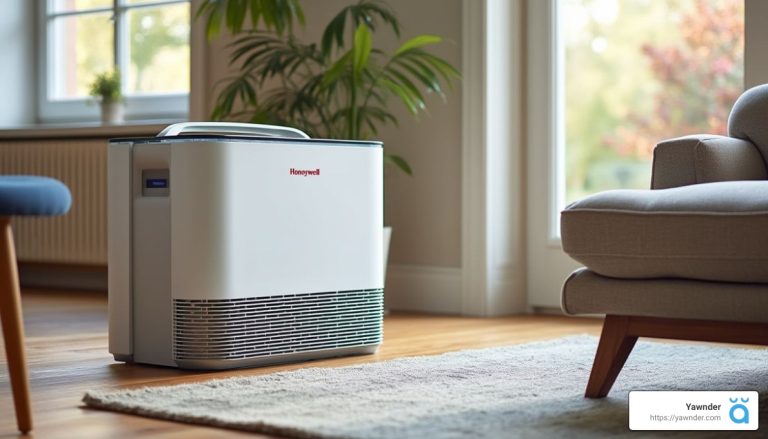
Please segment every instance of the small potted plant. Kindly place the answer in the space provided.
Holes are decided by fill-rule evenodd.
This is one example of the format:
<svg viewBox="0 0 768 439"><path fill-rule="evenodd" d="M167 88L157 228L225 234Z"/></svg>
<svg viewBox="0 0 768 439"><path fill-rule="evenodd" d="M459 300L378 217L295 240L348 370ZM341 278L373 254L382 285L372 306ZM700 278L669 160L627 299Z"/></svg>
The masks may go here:
<svg viewBox="0 0 768 439"><path fill-rule="evenodd" d="M100 104L101 108L101 119L103 124L116 124L124 122L124 113L123 100L121 92L121 84L120 71L116 70L103 72L97 75L91 84L90 93Z"/></svg>

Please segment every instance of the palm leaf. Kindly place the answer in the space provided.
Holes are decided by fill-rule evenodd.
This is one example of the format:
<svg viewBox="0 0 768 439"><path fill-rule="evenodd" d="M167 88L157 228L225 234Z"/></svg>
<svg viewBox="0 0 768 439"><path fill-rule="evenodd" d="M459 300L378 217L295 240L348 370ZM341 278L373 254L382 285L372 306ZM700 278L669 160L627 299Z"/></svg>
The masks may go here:
<svg viewBox="0 0 768 439"><path fill-rule="evenodd" d="M355 36L353 52L353 69L354 73L357 77L361 76L367 64L371 52L372 42L372 38L370 30L367 25L360 25L355 32Z"/></svg>
<svg viewBox="0 0 768 439"><path fill-rule="evenodd" d="M340 49L345 46L344 35L347 25L347 17L349 17L353 29L357 29L360 25L365 25L369 27L371 31L376 31L378 19L382 21L389 26L396 36L400 37L400 24L395 14L385 2L378 0L360 0L358 3L345 7L329 22L324 31L321 40L321 48L324 55L330 57L334 49L334 44L336 49Z"/></svg>
<svg viewBox="0 0 768 439"><path fill-rule="evenodd" d="M404 43L395 51L394 56L396 57L408 51L428 45L436 44L442 41L442 38L434 35L425 35L427 34L417 36L409 40Z"/></svg>
<svg viewBox="0 0 768 439"><path fill-rule="evenodd" d="M406 93L410 100L415 106L417 110L415 114L425 109L426 107L423 96L416 85L404 74L392 67L386 74L387 78L401 86L401 89ZM403 93L397 95L403 98Z"/></svg>
<svg viewBox="0 0 768 439"><path fill-rule="evenodd" d="M412 170L409 164L401 156L390 154L384 153L384 162L390 164L394 165L411 177L413 174Z"/></svg>
<svg viewBox="0 0 768 439"><path fill-rule="evenodd" d="M419 111L418 105L414 102L409 91L403 87L399 84L385 77L381 77L378 82L386 89L399 98L406 106L409 111L412 115L417 115Z"/></svg>
<svg viewBox="0 0 768 439"><path fill-rule="evenodd" d="M209 39L215 38L221 31L222 21L229 33L236 34L242 31L246 18L250 18L251 25L255 29L262 25L266 30L273 31L280 35L284 34L286 30L292 30L294 20L303 26L304 22L304 14L300 4L300 0L202 0L195 14L196 18L207 15L206 28L206 33Z"/></svg>
<svg viewBox="0 0 768 439"><path fill-rule="evenodd" d="M326 72L323 79L323 86L327 87L331 84L335 83L349 68L350 62L354 56L352 51L347 51L344 55L337 60Z"/></svg>

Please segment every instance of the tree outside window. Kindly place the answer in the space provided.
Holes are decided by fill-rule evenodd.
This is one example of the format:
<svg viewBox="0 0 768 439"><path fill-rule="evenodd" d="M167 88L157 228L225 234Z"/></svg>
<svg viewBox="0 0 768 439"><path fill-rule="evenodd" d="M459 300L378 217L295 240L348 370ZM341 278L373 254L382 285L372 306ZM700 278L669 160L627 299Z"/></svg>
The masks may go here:
<svg viewBox="0 0 768 439"><path fill-rule="evenodd" d="M565 87L566 200L570 202L591 193L613 188L648 188L653 147L663 139L698 133L727 134L726 122L731 107L743 89L744 15L744 0L561 0L565 58Z"/></svg>

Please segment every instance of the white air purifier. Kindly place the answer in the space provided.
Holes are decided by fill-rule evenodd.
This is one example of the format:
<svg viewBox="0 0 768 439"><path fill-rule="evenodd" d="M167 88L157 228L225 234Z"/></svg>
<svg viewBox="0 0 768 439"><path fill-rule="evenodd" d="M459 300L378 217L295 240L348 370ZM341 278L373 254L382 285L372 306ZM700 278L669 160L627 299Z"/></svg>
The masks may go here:
<svg viewBox="0 0 768 439"><path fill-rule="evenodd" d="M382 143L312 139L295 129L261 125L218 123L185 123L169 126L156 137L115 139L109 142L108 164L109 284L109 349L116 360L193 369L225 369L375 352L382 339L383 271L382 231L383 221Z"/></svg>

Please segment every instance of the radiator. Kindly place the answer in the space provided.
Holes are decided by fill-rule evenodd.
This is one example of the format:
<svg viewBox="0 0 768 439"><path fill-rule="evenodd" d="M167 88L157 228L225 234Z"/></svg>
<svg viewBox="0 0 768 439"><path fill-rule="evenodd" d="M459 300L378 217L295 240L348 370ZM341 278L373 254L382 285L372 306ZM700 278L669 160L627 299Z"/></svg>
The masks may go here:
<svg viewBox="0 0 768 439"><path fill-rule="evenodd" d="M105 138L89 139L51 140L9 140L0 142L0 175L23 174L48 176L61 180L70 188L73 200L71 211L66 215L59 217L17 217L12 220L18 260L22 262L36 262L62 264L107 265L106 164L107 143Z"/></svg>

